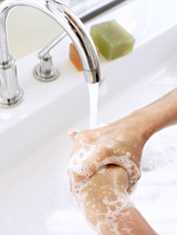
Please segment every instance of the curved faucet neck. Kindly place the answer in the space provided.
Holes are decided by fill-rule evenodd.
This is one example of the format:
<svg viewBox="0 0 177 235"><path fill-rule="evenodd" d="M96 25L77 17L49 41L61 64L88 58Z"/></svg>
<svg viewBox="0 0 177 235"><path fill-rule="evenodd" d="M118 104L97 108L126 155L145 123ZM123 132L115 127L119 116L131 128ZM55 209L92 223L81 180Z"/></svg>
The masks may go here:
<svg viewBox="0 0 177 235"><path fill-rule="evenodd" d="M87 33L82 23L69 8L60 1L52 0L42 0L44 1L38 0L39 1L33 0L7 0L2 2L0 6L0 64L2 65L7 62L11 59L10 52L8 46L7 29L6 31L7 18L9 11L13 8L19 6L29 6L38 9L52 18L59 24L71 39L76 47L81 58L83 65L85 76L87 81L92 83L99 82L100 78L100 72L99 61L98 57L97 52L91 38Z"/></svg>
<svg viewBox="0 0 177 235"><path fill-rule="evenodd" d="M71 39L76 47L81 58L84 70L84 74L87 81L91 83L96 83L100 81L100 69L98 57L97 52L90 37L86 32L84 27L79 18L75 16L70 9L61 2L54 0L5 0L0 5L0 103L7 105L14 105L22 99L23 95L23 91L20 87L18 81L17 67L15 61L11 55L8 47L7 26L7 21L8 15L11 9L18 6L28 6L39 10L46 14L56 21L63 29L68 35Z"/></svg>

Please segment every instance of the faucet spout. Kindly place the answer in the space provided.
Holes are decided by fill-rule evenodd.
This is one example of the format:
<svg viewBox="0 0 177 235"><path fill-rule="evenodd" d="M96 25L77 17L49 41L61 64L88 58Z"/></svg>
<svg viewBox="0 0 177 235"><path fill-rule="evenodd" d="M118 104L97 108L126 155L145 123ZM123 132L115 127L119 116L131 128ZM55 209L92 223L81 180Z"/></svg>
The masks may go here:
<svg viewBox="0 0 177 235"><path fill-rule="evenodd" d="M86 31L83 24L77 16L72 12L70 8L60 1L54 0L6 0L0 4L0 103L7 105L12 105L22 99L23 93L18 83L17 74L17 70L14 58L11 56L8 44L7 32L6 25L8 16L11 9L18 6L28 6L39 10L46 14L59 24L65 32L71 39L77 49L83 64L85 80L89 83L97 83L101 81L100 66L99 61L96 49L89 35Z"/></svg>

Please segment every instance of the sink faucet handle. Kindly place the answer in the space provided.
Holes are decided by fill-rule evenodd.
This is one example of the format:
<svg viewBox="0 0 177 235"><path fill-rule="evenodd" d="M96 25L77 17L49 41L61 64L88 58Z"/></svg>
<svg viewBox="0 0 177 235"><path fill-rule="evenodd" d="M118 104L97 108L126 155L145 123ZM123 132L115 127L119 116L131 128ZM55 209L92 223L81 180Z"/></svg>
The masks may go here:
<svg viewBox="0 0 177 235"><path fill-rule="evenodd" d="M39 58L40 60L39 64L36 65L34 69L33 74L36 79L40 81L47 82L53 81L57 79L58 78L60 74L58 70L53 64L53 60L51 55L50 54L46 54L46 55Z"/></svg>
<svg viewBox="0 0 177 235"><path fill-rule="evenodd" d="M52 56L50 55L50 51L61 41L66 37L66 33L62 33L51 43L47 44L45 48L41 49L38 54L38 57L40 61L38 65L36 65L34 69L33 74L36 79L40 81L47 82L52 81L58 78L60 74L57 68L54 67Z"/></svg>

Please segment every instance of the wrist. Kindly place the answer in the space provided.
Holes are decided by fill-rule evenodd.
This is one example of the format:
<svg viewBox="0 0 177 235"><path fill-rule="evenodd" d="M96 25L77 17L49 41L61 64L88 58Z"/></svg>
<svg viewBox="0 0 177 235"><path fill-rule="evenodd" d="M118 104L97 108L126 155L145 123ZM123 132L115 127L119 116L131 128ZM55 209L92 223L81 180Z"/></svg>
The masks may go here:
<svg viewBox="0 0 177 235"><path fill-rule="evenodd" d="M133 114L132 112L132 116L134 120L136 128L137 130L137 126L139 126L137 132L138 130L138 134L141 136L143 143L146 143L151 136L159 129L160 129L159 124L161 123L159 123L157 114L152 112L149 108L150 107L147 107L134 112Z"/></svg>
<svg viewBox="0 0 177 235"><path fill-rule="evenodd" d="M136 111L130 114L127 118L127 123L129 123L128 125L136 135L137 136L139 136L140 142L144 145L151 136L157 131L158 126L157 118L156 116L154 117L151 112L148 108L143 108L141 109Z"/></svg>

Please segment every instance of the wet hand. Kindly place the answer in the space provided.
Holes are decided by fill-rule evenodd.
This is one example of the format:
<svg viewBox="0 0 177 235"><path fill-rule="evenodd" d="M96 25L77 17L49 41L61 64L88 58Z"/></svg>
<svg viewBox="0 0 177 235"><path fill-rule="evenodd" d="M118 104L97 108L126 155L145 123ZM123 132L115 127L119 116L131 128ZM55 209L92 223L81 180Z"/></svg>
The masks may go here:
<svg viewBox="0 0 177 235"><path fill-rule="evenodd" d="M136 117L132 115L123 119L119 121L97 129L93 130L86 130L79 133L77 132L71 132L70 134L74 141L74 145L70 167L69 171L72 179L71 184L72 191L74 191L76 185L87 180L97 172L103 166L111 164L120 166L124 168L128 171L129 176L130 180L130 185L133 185L139 177L137 170L140 166L141 155L144 146L145 140L141 132L141 126L137 127Z"/></svg>

